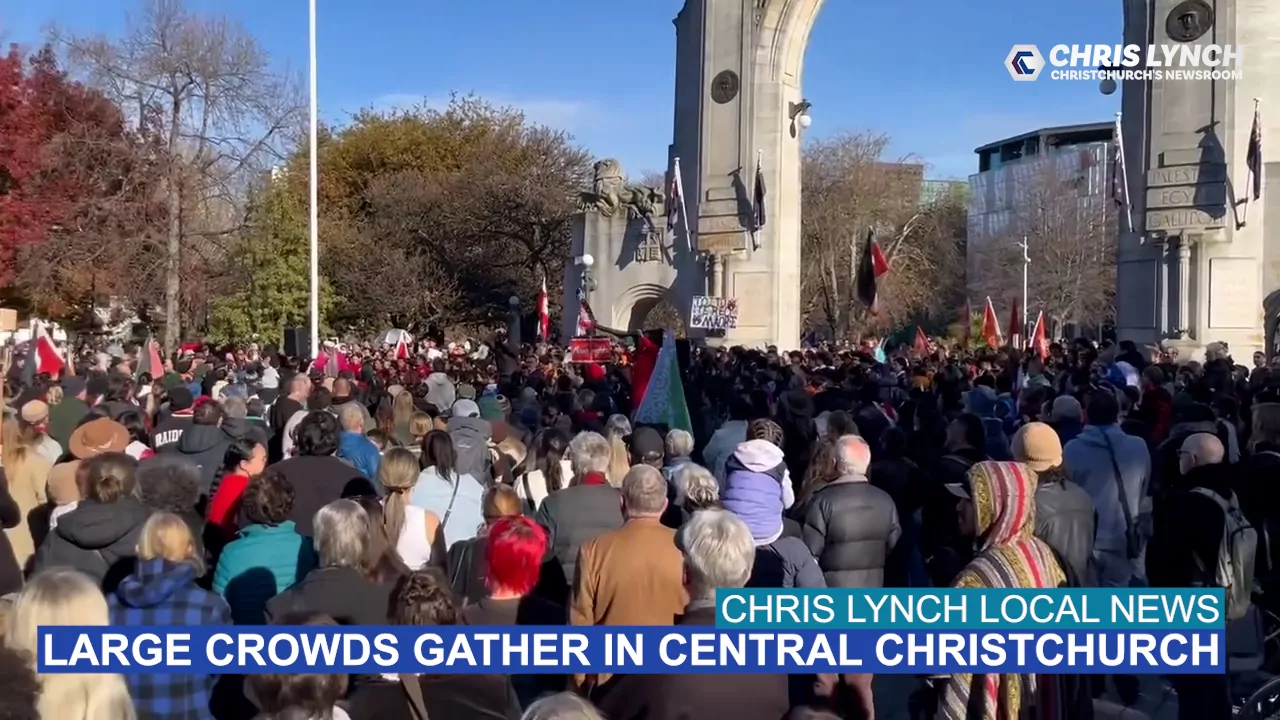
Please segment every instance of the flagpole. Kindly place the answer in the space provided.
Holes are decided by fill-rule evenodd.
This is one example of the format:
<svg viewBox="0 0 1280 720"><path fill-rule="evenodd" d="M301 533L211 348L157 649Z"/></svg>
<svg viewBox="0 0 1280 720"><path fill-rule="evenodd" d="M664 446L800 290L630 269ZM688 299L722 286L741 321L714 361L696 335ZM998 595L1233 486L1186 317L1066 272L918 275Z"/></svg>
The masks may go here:
<svg viewBox="0 0 1280 720"><path fill-rule="evenodd" d="M319 305L318 220L318 83L317 56L317 0L309 0L309 160L309 258L310 290L310 346L314 358L319 349Z"/></svg>
<svg viewBox="0 0 1280 720"><path fill-rule="evenodd" d="M1252 197L1253 172L1251 166L1247 171L1246 179L1248 180L1245 190L1245 200L1244 207L1241 219L1238 225L1238 229L1246 226L1248 212ZM1254 125L1259 125L1259 133L1261 132L1259 119L1260 105L1260 98L1253 98L1254 104L1254 114L1251 120L1251 133L1250 142L1252 142L1252 130Z"/></svg>
<svg viewBox="0 0 1280 720"><path fill-rule="evenodd" d="M1115 115L1115 129L1117 160L1117 171L1120 176L1122 202L1124 206L1127 231L1132 233L1134 229L1129 194L1127 168L1123 139L1122 126L1122 113L1118 111Z"/></svg>
<svg viewBox="0 0 1280 720"><path fill-rule="evenodd" d="M758 208L755 211L756 217L753 221L751 234L753 251L760 250L760 245L758 236L759 226L758 218L760 212ZM757 155L756 178L752 178L758 183L758 179L762 172L762 167L763 153L762 149L757 149ZM753 197L753 202L757 199Z"/></svg>

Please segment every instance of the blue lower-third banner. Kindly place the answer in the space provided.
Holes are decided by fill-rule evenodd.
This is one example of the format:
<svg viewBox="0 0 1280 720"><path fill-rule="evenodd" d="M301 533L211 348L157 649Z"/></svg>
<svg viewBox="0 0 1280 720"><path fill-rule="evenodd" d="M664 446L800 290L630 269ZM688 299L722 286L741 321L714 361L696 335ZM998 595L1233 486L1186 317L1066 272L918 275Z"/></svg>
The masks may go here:
<svg viewBox="0 0 1280 720"><path fill-rule="evenodd" d="M41 673L274 673L278 672L405 673L775 673L846 672L920 674L971 673L1222 673L1226 640L1222 631L1176 630L1116 631L897 631L891 630L813 631L720 630L710 627L422 627L208 626L204 627L44 627L39 630L37 664Z"/></svg>

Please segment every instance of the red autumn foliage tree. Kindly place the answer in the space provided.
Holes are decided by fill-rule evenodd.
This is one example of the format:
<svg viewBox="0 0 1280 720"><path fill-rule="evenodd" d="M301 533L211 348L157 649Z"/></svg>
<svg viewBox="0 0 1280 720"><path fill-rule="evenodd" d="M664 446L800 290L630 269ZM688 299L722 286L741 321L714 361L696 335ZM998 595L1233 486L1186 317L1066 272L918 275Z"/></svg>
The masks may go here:
<svg viewBox="0 0 1280 720"><path fill-rule="evenodd" d="M126 283L138 277L137 268L154 264L147 240L153 221L158 174L153 169L161 155L153 125L146 116L136 118L135 127L103 93L71 79L60 66L52 49L46 46L26 61L15 46L0 62L0 284L12 285L5 294L43 314L60 319L78 314L76 306L97 296L133 300L137 294Z"/></svg>

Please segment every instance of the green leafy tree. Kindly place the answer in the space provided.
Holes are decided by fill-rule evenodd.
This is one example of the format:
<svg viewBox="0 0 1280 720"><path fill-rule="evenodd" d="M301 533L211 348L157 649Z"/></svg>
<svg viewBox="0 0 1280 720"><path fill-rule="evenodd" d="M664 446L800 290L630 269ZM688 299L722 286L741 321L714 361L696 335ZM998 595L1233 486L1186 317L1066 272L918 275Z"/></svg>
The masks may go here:
<svg viewBox="0 0 1280 720"><path fill-rule="evenodd" d="M309 325L309 253L306 208L280 184L273 184L262 191L251 207L246 229L231 245L229 259L232 288L212 304L209 338L217 342L255 341L267 343L281 343L284 327ZM326 279L321 277L321 319L325 318L332 308L336 299Z"/></svg>

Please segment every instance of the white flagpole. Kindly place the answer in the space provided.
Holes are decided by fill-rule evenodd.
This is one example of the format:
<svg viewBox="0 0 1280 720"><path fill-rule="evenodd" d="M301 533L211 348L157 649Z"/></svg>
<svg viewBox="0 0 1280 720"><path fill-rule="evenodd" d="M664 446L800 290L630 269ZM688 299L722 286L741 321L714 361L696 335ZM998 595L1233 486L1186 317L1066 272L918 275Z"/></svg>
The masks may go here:
<svg viewBox="0 0 1280 720"><path fill-rule="evenodd" d="M316 0L309 0L309 64L310 68L309 87L310 104L309 113L309 173L309 239L310 305L310 341L313 358L319 351L319 305L318 222L318 87L317 52L317 19Z"/></svg>
<svg viewBox="0 0 1280 720"><path fill-rule="evenodd" d="M1134 229L1129 194L1127 170L1122 130L1122 113L1117 112L1115 116L1115 132L1117 159L1117 180L1121 185L1121 199L1124 209L1127 230L1132 233Z"/></svg>
<svg viewBox="0 0 1280 720"><path fill-rule="evenodd" d="M753 250L760 250L760 245L758 235L758 222L759 210L757 207L754 212L751 235ZM763 153L762 149L757 149L757 161L756 172L753 176L753 191L752 201L755 202L755 189L754 185L762 173L762 165Z"/></svg>
<svg viewBox="0 0 1280 720"><path fill-rule="evenodd" d="M691 251L695 251L691 238L690 224L686 209L685 194L680 163L680 159L678 156L674 158L674 181L678 196L679 204L680 222L684 225L686 243Z"/></svg>

